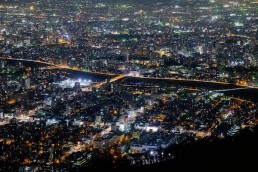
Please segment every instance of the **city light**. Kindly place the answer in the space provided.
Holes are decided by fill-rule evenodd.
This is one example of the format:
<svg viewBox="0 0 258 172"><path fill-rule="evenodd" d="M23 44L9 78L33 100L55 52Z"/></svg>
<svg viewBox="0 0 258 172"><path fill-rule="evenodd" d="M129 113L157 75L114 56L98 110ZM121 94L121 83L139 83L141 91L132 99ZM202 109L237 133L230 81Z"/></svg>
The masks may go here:
<svg viewBox="0 0 258 172"><path fill-rule="evenodd" d="M121 0L58 0L52 1L6 0L0 4L0 153L0 171L86 171L90 169L135 169L147 169L157 167L181 172L186 167L194 168L204 166L208 170L217 167L221 168L228 165L230 169L242 165L246 168L258 153L256 141L258 137L258 67L258 32L258 5L257 1L241 0Z"/></svg>
<svg viewBox="0 0 258 172"><path fill-rule="evenodd" d="M32 5L29 7L30 11L34 11L35 9L36 8Z"/></svg>

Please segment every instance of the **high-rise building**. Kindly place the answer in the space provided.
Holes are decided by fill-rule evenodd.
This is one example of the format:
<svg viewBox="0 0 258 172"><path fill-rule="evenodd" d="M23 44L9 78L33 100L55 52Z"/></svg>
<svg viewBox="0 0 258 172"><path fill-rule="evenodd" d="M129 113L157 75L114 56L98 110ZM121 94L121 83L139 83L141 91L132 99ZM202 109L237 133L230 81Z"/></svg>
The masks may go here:
<svg viewBox="0 0 258 172"><path fill-rule="evenodd" d="M1 61L1 68L4 68L6 63L6 61L2 60Z"/></svg>
<svg viewBox="0 0 258 172"><path fill-rule="evenodd" d="M113 123L111 125L111 132L115 132L116 130L116 125L117 124Z"/></svg>
<svg viewBox="0 0 258 172"><path fill-rule="evenodd" d="M125 60L128 64L129 60L130 62L129 57L129 53L127 53L125 57L126 57Z"/></svg>
<svg viewBox="0 0 258 172"><path fill-rule="evenodd" d="M4 118L4 114L2 109L0 109L0 119L3 119Z"/></svg>
<svg viewBox="0 0 258 172"><path fill-rule="evenodd" d="M101 115L97 115L95 118L95 122L97 123L100 123L101 121Z"/></svg>
<svg viewBox="0 0 258 172"><path fill-rule="evenodd" d="M25 89L30 89L31 85L30 82L30 78L26 78L25 81Z"/></svg>

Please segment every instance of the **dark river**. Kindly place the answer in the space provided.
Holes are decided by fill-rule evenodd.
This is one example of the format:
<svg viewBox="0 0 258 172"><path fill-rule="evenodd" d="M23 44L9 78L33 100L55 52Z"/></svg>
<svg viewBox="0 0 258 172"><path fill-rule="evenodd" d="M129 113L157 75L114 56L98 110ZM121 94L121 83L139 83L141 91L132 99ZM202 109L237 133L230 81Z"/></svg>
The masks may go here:
<svg viewBox="0 0 258 172"><path fill-rule="evenodd" d="M145 82L146 83L150 83L158 85L167 87L173 85L179 87L179 88L184 86L188 87L192 87L200 89L214 90L227 89L241 88L241 86L239 86L232 84L224 84L208 82L193 81L177 80L156 79L146 78L140 78L126 77L124 80L127 82L133 82L142 83L143 86ZM62 70L67 72L69 77L79 79L77 78L86 79L90 79L93 81L104 81L107 79L111 79L113 76L108 75L81 71L77 71L64 69ZM252 88L247 89L230 91L228 91L224 92L225 95L230 96L242 98L256 102L258 102L258 89ZM25 62L21 60L19 61L23 63L23 65L28 66L32 68L37 68L47 66L46 64L43 64L39 62ZM8 64L16 65L20 62L12 60L8 60Z"/></svg>

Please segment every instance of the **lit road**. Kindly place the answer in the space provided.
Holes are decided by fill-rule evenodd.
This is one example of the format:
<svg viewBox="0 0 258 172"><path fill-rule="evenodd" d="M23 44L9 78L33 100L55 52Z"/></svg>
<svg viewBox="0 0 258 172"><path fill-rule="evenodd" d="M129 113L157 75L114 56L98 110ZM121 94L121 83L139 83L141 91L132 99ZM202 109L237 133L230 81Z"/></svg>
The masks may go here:
<svg viewBox="0 0 258 172"><path fill-rule="evenodd" d="M94 88L97 88L98 89L102 86L106 84L108 82L100 82L102 83L98 83L85 88L82 88L82 91L87 92L87 91L91 91L93 87ZM121 75L117 76L111 79L109 83L111 83L117 81L126 77L126 75Z"/></svg>
<svg viewBox="0 0 258 172"><path fill-rule="evenodd" d="M234 84L226 82L212 81L208 81L195 79L175 78L161 78L149 77L137 76L119 75L112 73L105 73L99 72L85 71L75 67L63 66L57 65L50 63L37 60L18 59L17 59L9 57L0 57L0 60L9 60L25 62L32 62L39 63L50 66L51 67L43 68L40 69L66 69L70 70L75 71L92 74L100 74L109 76L113 76L115 77L111 79L110 82L114 82L120 80L120 79L129 78L144 79L162 81L173 81L192 82L207 83L225 85L235 85L239 87L246 88L251 88L258 89L257 87L247 85L243 84ZM106 82L101 82L103 83L100 83L90 86L90 88L86 88L83 90L87 91L94 87L96 88L100 88Z"/></svg>
<svg viewBox="0 0 258 172"><path fill-rule="evenodd" d="M229 33L225 35L228 37L239 37L251 39L249 38L252 38L245 35L241 35Z"/></svg>
<svg viewBox="0 0 258 172"><path fill-rule="evenodd" d="M126 75L120 75L116 77L115 77L110 80L111 83L122 79L126 77Z"/></svg>
<svg viewBox="0 0 258 172"><path fill-rule="evenodd" d="M229 89L217 90L213 90L210 92L220 92L233 91L238 90L249 89L249 87L244 87L246 88L237 88Z"/></svg>

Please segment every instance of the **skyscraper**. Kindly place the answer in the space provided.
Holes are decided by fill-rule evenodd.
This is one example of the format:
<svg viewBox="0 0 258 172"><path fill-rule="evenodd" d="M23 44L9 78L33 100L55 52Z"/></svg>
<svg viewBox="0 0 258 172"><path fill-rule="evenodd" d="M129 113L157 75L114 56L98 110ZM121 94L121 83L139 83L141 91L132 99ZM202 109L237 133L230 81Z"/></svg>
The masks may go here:
<svg viewBox="0 0 258 172"><path fill-rule="evenodd" d="M31 85L30 84L30 78L26 78L25 81L25 89L30 89Z"/></svg>

